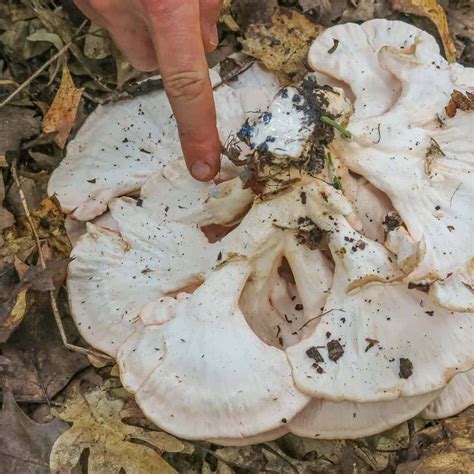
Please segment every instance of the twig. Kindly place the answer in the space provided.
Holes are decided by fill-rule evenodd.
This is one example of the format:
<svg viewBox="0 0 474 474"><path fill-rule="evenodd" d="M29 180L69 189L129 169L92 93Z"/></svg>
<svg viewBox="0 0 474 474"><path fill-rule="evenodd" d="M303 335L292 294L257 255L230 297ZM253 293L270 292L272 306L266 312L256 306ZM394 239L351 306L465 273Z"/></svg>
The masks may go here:
<svg viewBox="0 0 474 474"><path fill-rule="evenodd" d="M381 123L378 123L377 129L378 131L378 137L377 141L373 142L375 144L379 144L381 140Z"/></svg>
<svg viewBox="0 0 474 474"><path fill-rule="evenodd" d="M234 73L230 74L215 85L213 86L213 90L215 90L222 85L234 79L251 67L256 61L257 60L252 60L245 64L236 71Z"/></svg>
<svg viewBox="0 0 474 474"><path fill-rule="evenodd" d="M23 90L37 77L49 66L66 52L71 46L75 40L77 35L80 31L86 24L87 20L81 24L76 33L76 36L72 40L67 43L54 55L27 79L14 90L4 101L0 103L0 109L6 105Z"/></svg>
<svg viewBox="0 0 474 474"><path fill-rule="evenodd" d="M85 91L83 91L82 94L83 97L94 103L100 105L102 105L106 102L100 98L92 96Z"/></svg>
<svg viewBox="0 0 474 474"><path fill-rule="evenodd" d="M38 363L37 351L35 347L34 349L33 355L30 359L36 371L39 384L49 408L51 408L51 401L42 377Z"/></svg>
<svg viewBox="0 0 474 474"><path fill-rule="evenodd" d="M414 419L407 420L408 434L408 445L404 453L405 458L404 462L410 462L419 459L420 456L418 442L418 435L415 428Z"/></svg>
<svg viewBox="0 0 474 474"><path fill-rule="evenodd" d="M310 323L315 320L320 318L329 313L333 311L338 311L345 312L343 309L339 308L332 308L334 309L327 310L327 311L320 314L319 315L312 318L305 322L298 330L299 331L300 331Z"/></svg>
<svg viewBox="0 0 474 474"><path fill-rule="evenodd" d="M452 202L455 195L462 185L463 183L461 182L456 188L452 195L450 199L450 209L452 206Z"/></svg>
<svg viewBox="0 0 474 474"><path fill-rule="evenodd" d="M45 259L43 253L39 236L30 212L28 206L25 196L21 187L16 168L16 162L14 161L11 166L11 173L19 194L21 203L31 230L33 234L38 253L39 264L44 272L47 268ZM54 294L54 290L49 290L50 301L54 317L64 346L68 349L87 355L98 357L104 359L110 359L110 357L97 351L74 345L68 342L60 314Z"/></svg>

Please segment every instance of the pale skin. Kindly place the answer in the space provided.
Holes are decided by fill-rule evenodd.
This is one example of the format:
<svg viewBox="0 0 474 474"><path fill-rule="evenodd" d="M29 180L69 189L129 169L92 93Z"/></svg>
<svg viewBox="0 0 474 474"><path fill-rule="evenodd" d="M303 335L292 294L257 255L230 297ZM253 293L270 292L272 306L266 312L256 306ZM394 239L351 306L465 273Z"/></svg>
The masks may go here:
<svg viewBox="0 0 474 474"><path fill-rule="evenodd" d="M133 67L143 71L159 70L177 122L183 152L189 171L194 178L201 181L208 181L216 175L220 166L220 144L216 127L216 114L205 54L217 47L218 39L216 24L222 0L75 0L76 4L92 22L108 30L114 41Z"/></svg>

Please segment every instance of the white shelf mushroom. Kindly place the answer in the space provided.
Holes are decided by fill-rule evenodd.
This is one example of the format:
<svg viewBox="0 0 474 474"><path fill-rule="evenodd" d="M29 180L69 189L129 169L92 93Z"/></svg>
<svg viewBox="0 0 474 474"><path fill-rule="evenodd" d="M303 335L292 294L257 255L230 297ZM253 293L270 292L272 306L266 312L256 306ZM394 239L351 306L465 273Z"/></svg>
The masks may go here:
<svg viewBox="0 0 474 474"><path fill-rule="evenodd" d="M309 55L309 62L312 67L347 84L355 95L355 111L348 124L354 138L351 142L339 140L334 144L345 166L362 176L387 195L405 224L412 238L423 243L423 250L414 269L407 277L407 281L415 283L427 283L448 278L451 274L463 271L473 257L473 247L466 249L463 236L470 235L473 223L472 198L474 192L473 163L474 144L470 137L472 129L472 112L459 110L454 117L446 117L445 109L454 90L465 92L474 89L474 71L457 65L450 65L439 55L439 47L432 37L416 28L403 23L373 20L360 25L341 25L328 29L313 43ZM463 305L462 310L473 311L473 293L469 302ZM445 284L444 297L437 298L441 304L450 298Z"/></svg>
<svg viewBox="0 0 474 474"><path fill-rule="evenodd" d="M451 415L469 405L474 360L472 332L472 250L464 243L471 224L473 146L465 139L473 111L458 111L452 117L444 113L453 91L469 92L472 71L445 63L432 36L404 23L374 20L361 25L346 24L328 29L313 44L308 62L317 70L300 84L279 90L273 77L257 65L215 91L220 135L228 145L220 184L193 182L182 161L175 124L162 92L97 109L85 123L49 184L70 219L87 222L87 232L77 240L69 268L68 285L72 314L82 335L91 345L118 359L123 385L134 394L145 415L170 433L189 439L208 439L224 445L240 445L270 440L289 432L320 439L353 438L378 433L421 413L426 417ZM68 224L76 239L81 227ZM227 140L232 134L244 141ZM317 85L315 77L330 85Z"/></svg>

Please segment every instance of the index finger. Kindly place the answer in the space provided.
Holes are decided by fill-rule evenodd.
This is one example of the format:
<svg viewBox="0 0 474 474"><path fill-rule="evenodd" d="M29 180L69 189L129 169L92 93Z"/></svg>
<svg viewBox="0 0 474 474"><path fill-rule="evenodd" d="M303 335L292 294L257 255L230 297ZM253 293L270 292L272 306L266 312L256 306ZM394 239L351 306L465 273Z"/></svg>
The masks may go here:
<svg viewBox="0 0 474 474"><path fill-rule="evenodd" d="M214 177L219 170L220 144L216 127L216 113L200 27L199 0L155 0L148 3L149 24L157 55L160 71L169 100L177 121L180 139L187 166L193 177L204 182Z"/></svg>

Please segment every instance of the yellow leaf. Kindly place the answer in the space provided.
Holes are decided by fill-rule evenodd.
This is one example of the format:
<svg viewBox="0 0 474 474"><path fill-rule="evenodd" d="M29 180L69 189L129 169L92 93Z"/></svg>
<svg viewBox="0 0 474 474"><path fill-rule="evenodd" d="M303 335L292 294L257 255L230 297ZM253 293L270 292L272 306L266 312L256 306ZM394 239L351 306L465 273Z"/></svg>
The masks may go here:
<svg viewBox="0 0 474 474"><path fill-rule="evenodd" d="M67 66L64 66L60 86L49 110L43 120L43 132L48 133L57 132L55 139L56 144L61 148L65 148L64 147L74 124L83 89L77 89L75 86Z"/></svg>
<svg viewBox="0 0 474 474"><path fill-rule="evenodd" d="M77 388L72 399L68 400L65 410L59 416L64 420L73 424L71 428L60 436L53 446L50 457L50 468L52 473L70 472L78 462L83 450L89 449L88 472L92 474L98 473L102 474L117 473L122 469L129 474L139 473L144 474L152 473L169 474L176 474L175 470L161 458L158 452L189 452L188 447L179 440L163 432L149 431L139 427L126 424L121 420L129 416L123 400L110 398L104 390L100 388L88 393L81 393ZM131 440L139 440L149 445L137 444Z"/></svg>
<svg viewBox="0 0 474 474"><path fill-rule="evenodd" d="M412 14L427 17L435 24L442 40L446 57L451 62L456 62L456 49L452 38L449 32L448 24L445 12L436 0L393 0L392 3L393 8L408 14Z"/></svg>
<svg viewBox="0 0 474 474"><path fill-rule="evenodd" d="M269 23L258 23L250 25L246 33L246 37L242 41L245 53L258 59L269 69L280 74L281 79L300 80L307 71L306 62L308 51L313 41L325 28L312 22L305 16L295 11L279 8L273 14Z"/></svg>

